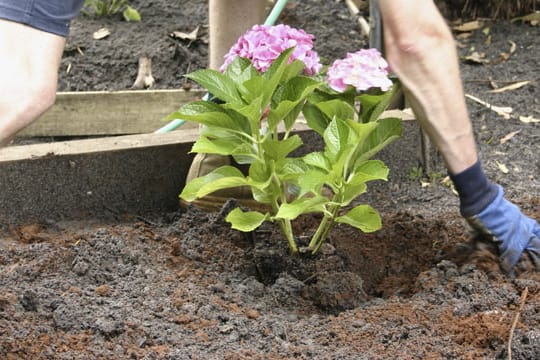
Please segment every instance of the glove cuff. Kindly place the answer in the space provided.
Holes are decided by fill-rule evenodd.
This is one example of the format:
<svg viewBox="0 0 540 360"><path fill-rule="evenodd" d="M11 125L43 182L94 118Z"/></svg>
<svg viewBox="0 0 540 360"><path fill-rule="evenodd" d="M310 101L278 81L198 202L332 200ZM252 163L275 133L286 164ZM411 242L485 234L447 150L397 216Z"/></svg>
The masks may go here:
<svg viewBox="0 0 540 360"><path fill-rule="evenodd" d="M450 174L450 177L454 184L460 199L460 212L465 217L471 217L481 212L496 198L498 191L497 185L488 180L482 168L480 161L478 160L475 164L463 171L457 174Z"/></svg>

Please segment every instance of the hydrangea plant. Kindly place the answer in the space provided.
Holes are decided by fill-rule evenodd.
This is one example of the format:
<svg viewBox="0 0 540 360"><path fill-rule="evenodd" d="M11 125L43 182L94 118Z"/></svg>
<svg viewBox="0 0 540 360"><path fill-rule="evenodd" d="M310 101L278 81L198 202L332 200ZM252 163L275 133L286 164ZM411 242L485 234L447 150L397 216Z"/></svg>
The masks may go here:
<svg viewBox="0 0 540 360"><path fill-rule="evenodd" d="M238 163L250 165L246 176L234 166L223 166L204 176L188 182L179 196L188 202L219 190L241 186L249 186L255 200L267 206L267 212L235 208L226 218L233 228L247 232L254 230L266 221L278 223L293 254L302 250L317 253L335 223L346 223L368 233L381 228L381 219L377 211L367 204L354 205L353 201L367 191L366 183L373 180L387 180L388 168L379 160L370 160L372 156L401 134L401 122L396 118L379 119L399 85L388 78L388 65L376 50L362 50L335 62L324 75L318 55L313 49L313 36L285 25L269 26L257 25L240 38L227 55L221 71L205 69L185 75L211 92L219 101L197 101L187 104L169 116L203 124L200 136L192 148L192 152L231 155ZM292 131L302 112L308 126L323 138L324 149L299 157L290 156L292 152L302 146L302 139ZM322 213L322 219L307 248L299 248L292 230L292 221L305 213Z"/></svg>

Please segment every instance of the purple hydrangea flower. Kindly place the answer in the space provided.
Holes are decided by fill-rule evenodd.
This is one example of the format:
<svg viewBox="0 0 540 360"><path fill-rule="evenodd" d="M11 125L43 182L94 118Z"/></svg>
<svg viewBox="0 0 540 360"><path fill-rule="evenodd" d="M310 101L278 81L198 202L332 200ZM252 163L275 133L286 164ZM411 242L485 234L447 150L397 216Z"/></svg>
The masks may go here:
<svg viewBox="0 0 540 360"><path fill-rule="evenodd" d="M239 38L237 42L225 56L225 61L219 70L224 71L229 64L238 56L249 59L255 68L262 72L268 69L274 60L285 50L294 47L293 53L289 61L298 60L304 62L306 75L313 75L319 72L322 67L318 55L313 49L313 35L307 34L304 30L293 28L287 25L280 24L275 26L263 25L256 25L250 30Z"/></svg>
<svg viewBox="0 0 540 360"><path fill-rule="evenodd" d="M337 59L327 71L327 80L330 87L335 90L341 92L345 91L348 86L353 86L358 91L364 91L373 88L379 88L383 91L387 91L392 86L392 82L388 77L389 65L377 49L365 49L352 53L348 53L344 59Z"/></svg>

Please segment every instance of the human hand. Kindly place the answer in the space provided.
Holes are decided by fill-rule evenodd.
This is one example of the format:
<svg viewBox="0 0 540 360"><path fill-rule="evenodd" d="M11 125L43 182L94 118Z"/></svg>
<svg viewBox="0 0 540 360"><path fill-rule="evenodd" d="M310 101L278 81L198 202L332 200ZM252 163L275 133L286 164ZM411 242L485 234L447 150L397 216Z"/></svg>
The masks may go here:
<svg viewBox="0 0 540 360"><path fill-rule="evenodd" d="M498 186L498 193L495 199L482 211L478 215L466 218L470 225L483 236L496 243L499 249L500 263L504 271L512 273L515 267L523 256L532 263L532 267L540 272L540 227L537 221L524 215L518 207L504 198L504 193L502 187Z"/></svg>

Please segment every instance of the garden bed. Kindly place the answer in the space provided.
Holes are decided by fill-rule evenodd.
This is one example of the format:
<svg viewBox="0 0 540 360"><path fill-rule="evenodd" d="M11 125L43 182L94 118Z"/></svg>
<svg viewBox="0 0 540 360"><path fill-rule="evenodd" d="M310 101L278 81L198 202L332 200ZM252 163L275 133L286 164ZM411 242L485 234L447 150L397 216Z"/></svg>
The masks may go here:
<svg viewBox="0 0 540 360"><path fill-rule="evenodd" d="M507 358L508 340L512 334L512 359L540 358L540 275L524 273L514 279L500 274L490 254L467 255L468 227L459 215L457 198L442 181L446 175L438 157L433 153L431 180L408 175L418 165L419 133L413 122L407 122L405 137L381 155L391 168L390 182L373 185L362 200L382 212L383 229L367 235L344 225L335 228L318 258L291 257L278 230L270 225L249 236L230 229L223 219L231 203L220 212L208 213L192 208L129 212L111 207L77 219L50 214L37 221L24 222L2 221L0 244L0 357L10 359L246 359ZM528 121L539 118L538 89L538 28L516 22L498 22L457 40L463 58L477 51L481 61L462 61L465 92L494 105L514 108L509 119L472 100L468 100L482 160L490 178L506 187L508 196L532 216L540 220L540 124ZM167 37L172 30L189 31L206 24L206 1L180 1L178 6L161 0L131 1L142 13L143 23L130 25L117 18L101 20L77 19L64 57L59 84L61 91L127 91L135 79L139 54L151 54L157 89L185 88L182 73L206 66L206 45L202 39L188 44ZM316 49L329 60L366 45L355 20L342 2L313 0L298 2L283 13L282 20L316 34ZM24 208L41 207L40 201L62 200L67 208L82 202L62 174L63 169L72 169L74 179L84 175L78 169L79 159L36 158L45 164L38 174L0 164L2 188L33 182L38 189L44 181L65 183L65 193L41 195L7 207L4 201L0 219ZM146 172L167 174L180 165L172 160L156 164L153 152L142 144L140 149L114 161L118 174L106 173L110 157L86 157L86 179L107 188L110 178L132 177L139 191L110 197L110 201L133 203L138 192L141 199L152 199L151 191L136 180ZM294 225L298 234L307 234L314 228L315 217L303 217ZM113 31L107 40L92 40L92 32L106 25ZM494 93L492 84L501 87L521 81L531 81L517 89ZM173 159L173 153L188 150L174 145L165 159Z"/></svg>

